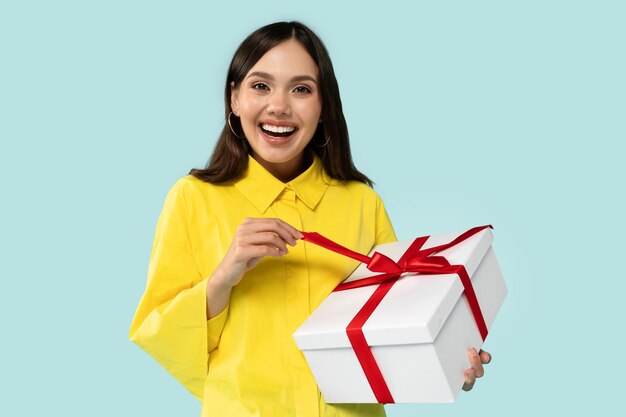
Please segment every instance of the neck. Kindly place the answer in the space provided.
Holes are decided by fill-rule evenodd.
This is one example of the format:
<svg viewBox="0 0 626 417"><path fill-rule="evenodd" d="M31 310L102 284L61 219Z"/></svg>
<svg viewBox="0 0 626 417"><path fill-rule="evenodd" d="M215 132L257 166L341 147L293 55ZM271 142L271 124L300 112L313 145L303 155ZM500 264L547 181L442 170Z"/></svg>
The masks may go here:
<svg viewBox="0 0 626 417"><path fill-rule="evenodd" d="M304 152L297 157L289 161L281 163L274 163L266 161L259 157L256 153L252 152L251 156L264 168L276 178L285 183L291 181L302 173L311 165L313 158L309 152Z"/></svg>

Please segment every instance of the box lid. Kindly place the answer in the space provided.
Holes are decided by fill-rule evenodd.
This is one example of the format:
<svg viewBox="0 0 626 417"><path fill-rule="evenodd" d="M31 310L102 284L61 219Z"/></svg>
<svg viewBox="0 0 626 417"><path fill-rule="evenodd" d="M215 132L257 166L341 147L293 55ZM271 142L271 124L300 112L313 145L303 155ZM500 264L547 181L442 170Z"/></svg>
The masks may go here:
<svg viewBox="0 0 626 417"><path fill-rule="evenodd" d="M383 299L363 327L363 332L370 346L424 343L432 343L435 339L463 291L463 285L456 274L436 275L422 275L411 273L404 273ZM298 329L294 334L294 339L301 350L339 348L351 346L345 329L376 289L377 285L364 287L331 293ZM445 257L453 265L463 264L471 278L491 245L493 237L490 229L485 229L453 247L436 254ZM370 254L377 251L389 257L397 262L413 240L390 243L376 246ZM447 243L458 237L462 232L430 236L423 246L424 249ZM352 281L377 275L361 264L344 282Z"/></svg>

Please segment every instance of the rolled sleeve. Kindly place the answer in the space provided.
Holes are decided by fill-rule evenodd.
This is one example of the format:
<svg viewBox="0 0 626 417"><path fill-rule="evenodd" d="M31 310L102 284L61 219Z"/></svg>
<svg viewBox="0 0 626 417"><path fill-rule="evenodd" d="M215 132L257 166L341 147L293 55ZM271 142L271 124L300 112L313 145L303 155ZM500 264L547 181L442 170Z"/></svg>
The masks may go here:
<svg viewBox="0 0 626 417"><path fill-rule="evenodd" d="M188 234L186 206L182 190L183 184L180 180L172 188L166 198L164 206L158 221L148 271L147 285L131 325L130 338L159 363L196 397L201 400L208 369L208 329L206 315L206 288L207 278L202 277L196 263ZM210 331L215 335L217 328Z"/></svg>
<svg viewBox="0 0 626 417"><path fill-rule="evenodd" d="M207 344L209 352L213 351L218 346L225 323L228 315L229 309L229 304L224 310L214 317L207 321Z"/></svg>

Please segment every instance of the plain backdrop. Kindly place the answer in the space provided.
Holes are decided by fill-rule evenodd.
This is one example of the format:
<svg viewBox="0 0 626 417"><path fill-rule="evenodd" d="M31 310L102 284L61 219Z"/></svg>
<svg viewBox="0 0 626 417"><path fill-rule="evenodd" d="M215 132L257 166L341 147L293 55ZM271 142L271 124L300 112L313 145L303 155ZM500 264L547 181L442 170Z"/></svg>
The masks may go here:
<svg viewBox="0 0 626 417"><path fill-rule="evenodd" d="M472 393L462 393L454 405L388 405L389 417L444 416L613 415L624 406L624 267L624 154L626 103L626 8L621 1L378 1L374 2L308 1L23 1L0 2L0 359L0 416L199 416L200 405L146 354L128 340L128 328L144 287L154 229L166 192L178 178L207 161L223 122L223 86L228 63L241 40L258 27L279 20L302 20L325 41L335 65L357 167L374 179L401 239L492 223L495 227L495 248L510 291L485 346L495 358Z"/></svg>

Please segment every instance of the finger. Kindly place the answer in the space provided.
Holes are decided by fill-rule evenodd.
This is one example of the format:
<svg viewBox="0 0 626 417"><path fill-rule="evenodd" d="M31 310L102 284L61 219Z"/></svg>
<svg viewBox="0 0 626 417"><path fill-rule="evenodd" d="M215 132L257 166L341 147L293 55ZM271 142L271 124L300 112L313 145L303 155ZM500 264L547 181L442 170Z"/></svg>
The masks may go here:
<svg viewBox="0 0 626 417"><path fill-rule="evenodd" d="M476 379L476 377L473 369L469 369L465 371L464 376L465 380L462 389L465 391L470 391L473 387L475 383Z"/></svg>
<svg viewBox="0 0 626 417"><path fill-rule="evenodd" d="M279 219L274 219L277 223L279 230L278 232L283 240L287 236L289 240L285 240L292 246L295 246L298 240L302 238L303 236L300 231L295 228L289 224ZM285 233L280 233L281 230Z"/></svg>
<svg viewBox="0 0 626 417"><path fill-rule="evenodd" d="M474 371L476 377L479 378L483 376L484 374L484 370L479 353L478 352L475 348L472 348L468 350L468 356L470 360L471 366Z"/></svg>
<svg viewBox="0 0 626 417"><path fill-rule="evenodd" d="M261 256L255 257L250 258L245 265L245 270L247 271L255 267L264 257L269 256L276 256L271 254L270 255L262 254Z"/></svg>
<svg viewBox="0 0 626 417"><path fill-rule="evenodd" d="M236 236L241 243L246 244L271 244L284 250L285 242L288 242L295 246L295 239L285 231L280 229L280 227L275 219L266 219L248 218L238 227Z"/></svg>
<svg viewBox="0 0 626 417"><path fill-rule="evenodd" d="M490 363L492 359L492 355L488 352L481 349L479 353L481 360L482 364L488 364Z"/></svg>
<svg viewBox="0 0 626 417"><path fill-rule="evenodd" d="M283 252L278 248L268 245L254 245L248 247L244 249L243 258L248 259L247 264L250 265L255 265L258 263L257 258L262 258L268 256L275 257L279 257L284 256L287 252Z"/></svg>
<svg viewBox="0 0 626 417"><path fill-rule="evenodd" d="M292 246L296 246L297 240L301 238L294 234L294 231L298 231L294 228L293 228L285 223L277 223L276 229L274 231L277 235L287 243Z"/></svg>
<svg viewBox="0 0 626 417"><path fill-rule="evenodd" d="M280 219L274 219L277 220L279 225L282 227L296 240L303 238L303 236L301 232L297 229L288 223L285 222Z"/></svg>
<svg viewBox="0 0 626 417"><path fill-rule="evenodd" d="M299 240L302 236L299 231L290 225L279 219L273 218L248 218L243 222L241 226L244 233L266 232L267 231L273 232L279 235L279 237L294 247L298 238Z"/></svg>
<svg viewBox="0 0 626 417"><path fill-rule="evenodd" d="M277 248L284 254L288 252L286 245L284 240L280 238L278 234L274 232L260 232L252 234L246 235L241 237L240 243L244 246L249 245L266 245L272 247Z"/></svg>

